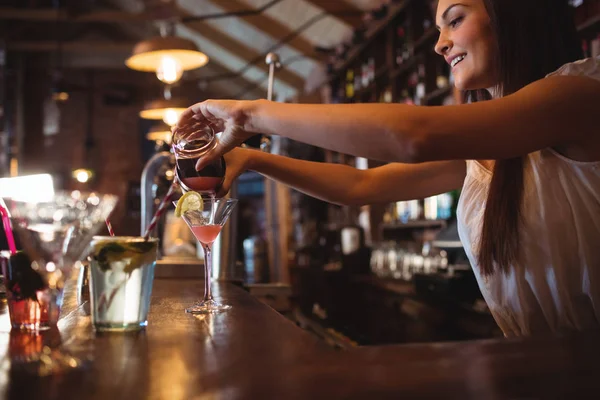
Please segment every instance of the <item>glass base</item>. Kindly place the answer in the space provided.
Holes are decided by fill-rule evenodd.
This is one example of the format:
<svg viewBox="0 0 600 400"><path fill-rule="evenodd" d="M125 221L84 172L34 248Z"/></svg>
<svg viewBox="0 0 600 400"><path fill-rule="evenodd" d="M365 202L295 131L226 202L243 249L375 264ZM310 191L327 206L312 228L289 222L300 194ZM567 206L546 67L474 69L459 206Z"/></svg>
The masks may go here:
<svg viewBox="0 0 600 400"><path fill-rule="evenodd" d="M121 332L138 331L144 329L147 325L147 321L143 321L138 323L101 323L95 322L94 327L95 331L102 332Z"/></svg>
<svg viewBox="0 0 600 400"><path fill-rule="evenodd" d="M230 305L221 304L213 300L207 300L209 301L204 301L196 304L184 310L188 313L195 314L211 314L223 312L232 309Z"/></svg>
<svg viewBox="0 0 600 400"><path fill-rule="evenodd" d="M12 329L23 331L31 331L35 332L40 331L46 331L56 327L56 324L51 324L47 322L42 322L38 323L11 323Z"/></svg>

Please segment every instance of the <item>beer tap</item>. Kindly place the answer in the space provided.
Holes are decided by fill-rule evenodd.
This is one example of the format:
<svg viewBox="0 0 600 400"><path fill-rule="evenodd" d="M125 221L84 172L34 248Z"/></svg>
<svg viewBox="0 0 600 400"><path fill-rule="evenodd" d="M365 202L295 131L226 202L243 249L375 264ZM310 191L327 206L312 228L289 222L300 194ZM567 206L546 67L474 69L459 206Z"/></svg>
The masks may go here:
<svg viewBox="0 0 600 400"><path fill-rule="evenodd" d="M269 67L268 85L267 96L267 100L271 101L273 100L273 96L274 78L275 70L281 68L280 57L275 53L271 52L266 55L266 63ZM265 152L271 152L272 148L272 138L269 136L263 135L261 139L260 149Z"/></svg>

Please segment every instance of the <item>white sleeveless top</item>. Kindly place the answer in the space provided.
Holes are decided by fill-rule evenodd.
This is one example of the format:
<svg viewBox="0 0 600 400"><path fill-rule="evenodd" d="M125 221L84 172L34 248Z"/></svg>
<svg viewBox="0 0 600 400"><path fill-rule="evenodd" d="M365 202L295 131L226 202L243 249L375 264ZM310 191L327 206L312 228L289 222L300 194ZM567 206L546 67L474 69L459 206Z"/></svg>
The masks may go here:
<svg viewBox="0 0 600 400"><path fill-rule="evenodd" d="M476 161L467 160L467 173L457 210L459 234L475 273L482 293L497 323L507 337L551 333L600 328L600 162L580 162L571 160L548 148L530 154L526 157L524 169L523 224L520 231L520 260L503 272L497 272L487 278L481 275L477 259L484 207L492 173ZM549 75L580 75L600 80L600 56L568 64Z"/></svg>

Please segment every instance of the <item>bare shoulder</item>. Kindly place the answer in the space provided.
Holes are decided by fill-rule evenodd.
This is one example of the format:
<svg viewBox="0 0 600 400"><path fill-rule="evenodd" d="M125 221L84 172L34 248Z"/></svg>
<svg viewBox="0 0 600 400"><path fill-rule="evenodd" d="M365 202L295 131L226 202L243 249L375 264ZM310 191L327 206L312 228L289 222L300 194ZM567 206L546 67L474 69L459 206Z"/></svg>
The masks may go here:
<svg viewBox="0 0 600 400"><path fill-rule="evenodd" d="M549 97L543 103L550 104L558 102L570 111L565 114L570 116L572 129L571 136L576 140L554 147L557 151L569 158L578 161L587 162L600 161L600 127L599 123L600 109L600 80L585 76L551 76L535 83L524 89L530 90L533 97L541 95Z"/></svg>

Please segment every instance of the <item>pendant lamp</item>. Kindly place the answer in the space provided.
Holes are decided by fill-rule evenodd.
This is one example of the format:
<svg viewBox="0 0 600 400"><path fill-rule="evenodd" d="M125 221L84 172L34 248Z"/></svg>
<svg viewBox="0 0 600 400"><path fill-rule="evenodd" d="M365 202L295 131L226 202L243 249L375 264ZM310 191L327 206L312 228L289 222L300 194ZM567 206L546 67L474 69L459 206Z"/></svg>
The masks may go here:
<svg viewBox="0 0 600 400"><path fill-rule="evenodd" d="M159 36L141 42L136 45L133 50L133 54L125 61L126 66L137 71L150 72L155 72L158 79L167 84L171 84L177 82L181 77L184 71L191 70L202 67L208 63L208 56L202 52L193 41L183 38L175 36Z"/></svg>

